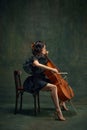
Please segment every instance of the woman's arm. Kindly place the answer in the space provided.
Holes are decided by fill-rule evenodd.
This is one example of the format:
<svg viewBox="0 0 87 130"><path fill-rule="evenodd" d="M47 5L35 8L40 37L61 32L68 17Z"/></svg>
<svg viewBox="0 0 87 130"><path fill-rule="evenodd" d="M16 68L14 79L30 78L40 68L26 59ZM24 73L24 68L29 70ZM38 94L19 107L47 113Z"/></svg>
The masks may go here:
<svg viewBox="0 0 87 130"><path fill-rule="evenodd" d="M37 61L39 60L34 60L33 65L38 67L52 71L56 73L58 73L58 70L54 68L52 68L48 66L42 64Z"/></svg>

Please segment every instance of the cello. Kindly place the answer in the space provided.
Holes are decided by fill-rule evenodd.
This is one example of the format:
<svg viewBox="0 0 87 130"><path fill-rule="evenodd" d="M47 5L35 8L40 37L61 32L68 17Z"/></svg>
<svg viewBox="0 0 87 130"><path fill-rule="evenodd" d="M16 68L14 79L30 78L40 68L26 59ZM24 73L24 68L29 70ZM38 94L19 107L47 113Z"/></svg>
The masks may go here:
<svg viewBox="0 0 87 130"><path fill-rule="evenodd" d="M45 70L45 74L48 78L52 84L56 85L58 89L58 96L61 101L65 101L70 100L73 96L74 98L74 93L72 89L68 83L62 76L61 74L68 74L66 73L62 73L64 72L60 73L60 71L59 70L50 59L46 56L48 60L48 61L46 65L52 68L53 68L57 69L59 73L58 74L48 70Z"/></svg>

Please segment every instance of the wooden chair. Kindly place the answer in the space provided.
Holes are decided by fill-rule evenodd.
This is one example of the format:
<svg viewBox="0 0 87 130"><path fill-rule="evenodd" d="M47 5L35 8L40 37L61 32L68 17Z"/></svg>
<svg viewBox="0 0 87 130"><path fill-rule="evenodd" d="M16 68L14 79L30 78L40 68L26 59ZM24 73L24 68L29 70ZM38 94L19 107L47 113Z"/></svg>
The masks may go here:
<svg viewBox="0 0 87 130"><path fill-rule="evenodd" d="M18 110L18 102L20 106L20 110L19 108L20 112L22 109L22 101L24 92L27 92L25 91L24 91L23 86L21 80L21 76L22 72L18 70L15 70L14 73L15 89L16 90L15 103L15 109L14 113L16 114ZM32 94L34 101L34 115L36 116L38 111L39 113L40 111L40 106L39 93L35 93L37 94ZM20 102L19 100L20 98Z"/></svg>

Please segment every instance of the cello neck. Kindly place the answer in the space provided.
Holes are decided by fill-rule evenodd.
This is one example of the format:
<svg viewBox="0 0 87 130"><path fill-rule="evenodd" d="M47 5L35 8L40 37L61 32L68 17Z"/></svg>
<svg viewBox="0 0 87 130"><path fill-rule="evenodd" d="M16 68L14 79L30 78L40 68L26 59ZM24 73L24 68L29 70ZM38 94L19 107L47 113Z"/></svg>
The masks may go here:
<svg viewBox="0 0 87 130"><path fill-rule="evenodd" d="M46 56L48 61L50 65L50 67L56 68L57 69L59 73L57 74L67 75L69 73L65 72L60 72L60 70L56 67L57 66L53 64L55 63L51 62L53 61L49 59L47 55Z"/></svg>

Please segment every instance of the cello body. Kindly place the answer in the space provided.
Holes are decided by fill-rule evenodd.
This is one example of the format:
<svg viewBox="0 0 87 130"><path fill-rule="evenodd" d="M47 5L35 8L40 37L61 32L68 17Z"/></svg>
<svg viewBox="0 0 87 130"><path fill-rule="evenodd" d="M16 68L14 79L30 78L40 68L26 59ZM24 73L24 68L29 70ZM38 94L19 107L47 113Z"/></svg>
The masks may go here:
<svg viewBox="0 0 87 130"><path fill-rule="evenodd" d="M45 74L49 79L51 83L57 86L58 90L58 96L61 101L66 101L71 99L74 95L74 93L72 89L69 85L67 81L64 79L63 78L60 73L58 69L59 68L56 68L56 66L52 63L53 62L48 59L47 66L54 68L55 68L57 69L59 73L59 74L53 72L48 70L45 71Z"/></svg>

